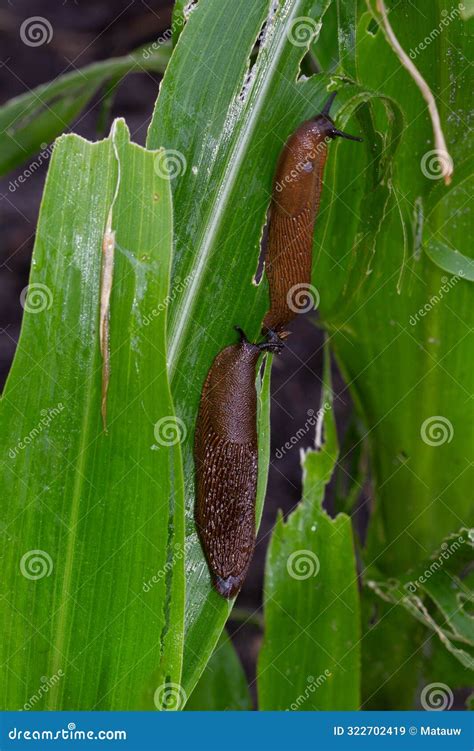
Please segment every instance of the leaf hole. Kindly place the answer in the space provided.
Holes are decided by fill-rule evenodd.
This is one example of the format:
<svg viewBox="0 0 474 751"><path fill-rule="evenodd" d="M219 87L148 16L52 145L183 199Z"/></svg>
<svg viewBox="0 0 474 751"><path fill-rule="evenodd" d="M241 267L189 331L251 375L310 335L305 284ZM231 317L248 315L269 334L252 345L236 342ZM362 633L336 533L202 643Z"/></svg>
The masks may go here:
<svg viewBox="0 0 474 751"><path fill-rule="evenodd" d="M263 277L265 266L265 262L268 238L269 218L270 211L268 211L266 221L262 229L259 257L258 257L256 270L252 280L253 285L257 287L261 284Z"/></svg>
<svg viewBox="0 0 474 751"><path fill-rule="evenodd" d="M314 54L310 49L308 51L301 60L297 80L297 82L302 82L308 80L313 75L323 72Z"/></svg>
<svg viewBox="0 0 474 751"><path fill-rule="evenodd" d="M244 103L247 99L254 83L255 75L255 66L258 56L266 45L274 28L275 20L279 7L279 0L271 0L268 14L260 29L255 41L254 47L249 57L248 68L241 88L237 98L240 103Z"/></svg>
<svg viewBox="0 0 474 751"><path fill-rule="evenodd" d="M371 35L375 37L378 32L380 27L379 24L376 19L372 18L369 22L366 29L366 32Z"/></svg>
<svg viewBox="0 0 474 751"><path fill-rule="evenodd" d="M459 593L457 598L461 609L469 618L474 618L474 600L470 597L463 593Z"/></svg>
<svg viewBox="0 0 474 751"><path fill-rule="evenodd" d="M198 0L191 0L184 6L183 11L183 15L186 22L193 11L194 11L198 3Z"/></svg>

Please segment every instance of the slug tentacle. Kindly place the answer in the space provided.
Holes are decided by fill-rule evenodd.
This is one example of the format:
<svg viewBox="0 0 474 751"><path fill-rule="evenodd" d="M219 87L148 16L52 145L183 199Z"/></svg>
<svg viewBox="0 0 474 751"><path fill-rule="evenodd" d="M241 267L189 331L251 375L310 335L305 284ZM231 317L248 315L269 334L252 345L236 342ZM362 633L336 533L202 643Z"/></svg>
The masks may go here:
<svg viewBox="0 0 474 751"><path fill-rule="evenodd" d="M323 106L323 107L320 114L323 116L328 116L333 102L335 98L337 95L337 91L333 91L328 97L328 98Z"/></svg>
<svg viewBox="0 0 474 751"><path fill-rule="evenodd" d="M261 353L267 351L274 354L280 354L285 345L284 340L287 336L287 332L282 332L278 333L270 329L267 332L267 337L265 341L257 345Z"/></svg>
<svg viewBox="0 0 474 751"><path fill-rule="evenodd" d="M350 140L358 142L362 142L363 140L362 138L354 136L354 135L346 133L335 128L332 131L332 137L342 137L348 140Z"/></svg>

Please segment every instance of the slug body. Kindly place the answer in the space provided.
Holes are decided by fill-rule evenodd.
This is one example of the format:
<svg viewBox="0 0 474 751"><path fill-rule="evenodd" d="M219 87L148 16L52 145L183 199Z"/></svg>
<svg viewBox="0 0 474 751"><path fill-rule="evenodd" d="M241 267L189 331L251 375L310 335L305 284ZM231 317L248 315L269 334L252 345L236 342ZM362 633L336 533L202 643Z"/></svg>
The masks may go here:
<svg viewBox="0 0 474 751"><path fill-rule="evenodd" d="M257 425L256 367L261 350L275 350L278 345L267 343L258 345L249 343L243 335L240 343L226 347L215 358L203 387L195 435L195 455L197 486L196 518L197 528L215 586L219 594L227 598L234 597L240 590L251 560L255 544L255 508L258 462Z"/></svg>
<svg viewBox="0 0 474 751"><path fill-rule="evenodd" d="M269 233L265 265L270 294L270 309L263 320L263 331L281 332L300 310L299 301L310 294L312 262L312 245L315 220L319 210L323 176L329 141L338 136L358 141L363 140L338 131L328 113L335 95L332 94L320 115L303 123L289 138L280 157L274 183L270 213Z"/></svg>

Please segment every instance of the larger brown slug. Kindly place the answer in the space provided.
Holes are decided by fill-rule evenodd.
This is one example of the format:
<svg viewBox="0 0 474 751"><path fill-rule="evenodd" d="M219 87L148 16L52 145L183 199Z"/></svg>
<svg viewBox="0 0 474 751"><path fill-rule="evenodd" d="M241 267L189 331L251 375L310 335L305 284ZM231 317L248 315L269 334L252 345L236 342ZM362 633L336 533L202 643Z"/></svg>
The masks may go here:
<svg viewBox="0 0 474 751"><path fill-rule="evenodd" d="M241 335L240 343L226 347L216 357L209 371L203 387L195 434L195 456L197 489L196 520L197 528L216 590L224 597L232 599L240 590L251 560L255 544L255 509L258 461L257 430L257 400L255 383L257 362L261 351L280 351L281 344L271 339L261 344L253 344L248 341L242 331L238 329Z"/></svg>
<svg viewBox="0 0 474 751"><path fill-rule="evenodd" d="M316 217L319 209L323 174L327 156L327 147L331 139L339 137L357 141L361 139L338 130L329 115L329 110L337 92L333 92L327 101L321 114L299 126L286 142L278 163L272 195L267 249L265 263L270 295L270 310L266 313L263 323L263 331L281 332L299 311L298 299L310 294L313 234Z"/></svg>

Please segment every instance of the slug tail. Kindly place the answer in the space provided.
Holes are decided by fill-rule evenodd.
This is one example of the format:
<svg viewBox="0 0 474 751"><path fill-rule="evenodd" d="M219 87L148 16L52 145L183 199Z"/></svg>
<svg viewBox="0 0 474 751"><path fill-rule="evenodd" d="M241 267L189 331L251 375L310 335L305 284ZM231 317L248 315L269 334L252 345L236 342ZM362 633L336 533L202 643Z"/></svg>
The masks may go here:
<svg viewBox="0 0 474 751"><path fill-rule="evenodd" d="M216 575L214 583L216 589L219 594L227 599L230 599L236 596L239 592L241 588L243 581L243 577L238 577L230 576L224 579Z"/></svg>

